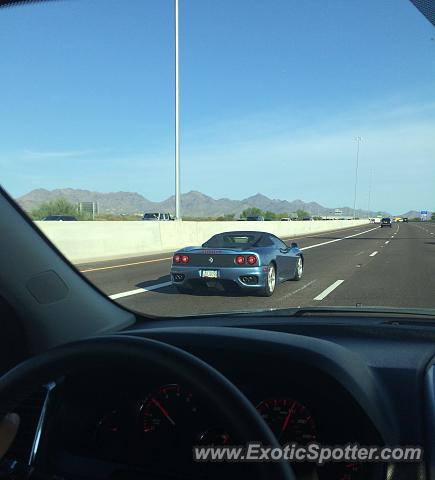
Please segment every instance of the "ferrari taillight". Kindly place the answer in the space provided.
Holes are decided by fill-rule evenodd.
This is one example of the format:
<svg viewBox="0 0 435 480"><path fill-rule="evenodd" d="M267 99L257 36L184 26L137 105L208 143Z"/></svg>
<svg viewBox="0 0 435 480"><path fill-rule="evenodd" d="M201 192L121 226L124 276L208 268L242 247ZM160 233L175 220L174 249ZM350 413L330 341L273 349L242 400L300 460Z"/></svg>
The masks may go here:
<svg viewBox="0 0 435 480"><path fill-rule="evenodd" d="M181 258L181 262L187 264L189 261L189 256L187 255L182 255Z"/></svg>
<svg viewBox="0 0 435 480"><path fill-rule="evenodd" d="M174 263L180 263L181 261L181 256L177 254L178 255L174 255L173 260Z"/></svg>
<svg viewBox="0 0 435 480"><path fill-rule="evenodd" d="M243 265L245 262L245 257L243 255L239 255L237 256L236 256L235 260L236 264L241 265Z"/></svg>
<svg viewBox="0 0 435 480"><path fill-rule="evenodd" d="M254 255L248 255L247 258L247 263L250 265L255 265L257 261L257 257Z"/></svg>

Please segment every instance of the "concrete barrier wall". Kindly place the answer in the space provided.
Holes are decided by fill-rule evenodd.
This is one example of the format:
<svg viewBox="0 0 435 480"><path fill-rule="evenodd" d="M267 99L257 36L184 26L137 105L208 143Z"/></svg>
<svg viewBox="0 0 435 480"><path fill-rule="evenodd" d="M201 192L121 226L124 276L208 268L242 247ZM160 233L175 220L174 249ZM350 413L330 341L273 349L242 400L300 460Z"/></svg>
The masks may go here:
<svg viewBox="0 0 435 480"><path fill-rule="evenodd" d="M225 231L236 230L259 230L271 232L283 238L346 228L366 224L367 220L333 220L329 221L258 222L160 222L126 221L122 222L108 221L84 222L35 222L42 231L64 254L71 261L75 263L130 257L172 251L184 246L195 245L200 245L214 234Z"/></svg>

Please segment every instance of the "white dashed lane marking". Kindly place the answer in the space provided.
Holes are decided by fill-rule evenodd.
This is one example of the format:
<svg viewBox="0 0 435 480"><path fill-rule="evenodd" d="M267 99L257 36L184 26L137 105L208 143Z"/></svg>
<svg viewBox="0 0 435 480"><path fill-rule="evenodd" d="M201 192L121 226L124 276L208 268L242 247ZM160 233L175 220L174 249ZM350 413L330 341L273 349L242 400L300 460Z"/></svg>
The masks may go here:
<svg viewBox="0 0 435 480"><path fill-rule="evenodd" d="M335 282L313 299L316 301L320 301L324 299L326 297L334 290L344 282L344 280L338 280Z"/></svg>

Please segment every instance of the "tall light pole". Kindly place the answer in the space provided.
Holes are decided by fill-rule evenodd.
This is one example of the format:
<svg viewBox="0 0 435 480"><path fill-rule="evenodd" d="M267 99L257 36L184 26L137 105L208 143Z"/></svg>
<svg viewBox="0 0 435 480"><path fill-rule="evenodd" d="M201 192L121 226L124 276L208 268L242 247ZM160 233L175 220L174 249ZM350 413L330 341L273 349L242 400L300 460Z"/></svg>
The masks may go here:
<svg viewBox="0 0 435 480"><path fill-rule="evenodd" d="M353 216L354 221L356 217L356 205L357 189L358 175L359 155L360 143L362 139L360 136L358 136L354 138L357 142L356 166L355 173L355 178L354 195Z"/></svg>
<svg viewBox="0 0 435 480"><path fill-rule="evenodd" d="M175 216L176 220L181 220L180 197L180 153L179 110L179 9L178 0L175 0Z"/></svg>
<svg viewBox="0 0 435 480"><path fill-rule="evenodd" d="M368 209L367 207L368 213L368 217L370 217L370 205L371 199L372 181L372 175L373 171L374 170L370 169L369 183L368 200Z"/></svg>

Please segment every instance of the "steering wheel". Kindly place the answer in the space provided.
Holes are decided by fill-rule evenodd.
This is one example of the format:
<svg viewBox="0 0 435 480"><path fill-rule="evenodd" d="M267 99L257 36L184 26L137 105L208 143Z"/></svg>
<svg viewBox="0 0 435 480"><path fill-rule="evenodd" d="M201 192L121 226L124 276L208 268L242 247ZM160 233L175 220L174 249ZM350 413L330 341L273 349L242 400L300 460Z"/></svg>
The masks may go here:
<svg viewBox="0 0 435 480"><path fill-rule="evenodd" d="M245 443L253 441L257 441L268 447L279 447L278 441L268 426L247 398L225 377L213 367L189 353L176 347L156 340L120 335L110 335L102 337L96 337L63 345L50 350L27 360L17 366L0 378L0 411L13 411L22 398L30 392L60 377L69 375L80 369L88 369L97 366L101 366L107 369L120 368L127 373L133 368L143 371L158 370L166 374L173 375L196 390L228 424L232 426L232 430L239 440ZM260 480L272 479L277 480L296 480L293 471L288 461L257 462L251 476Z"/></svg>

